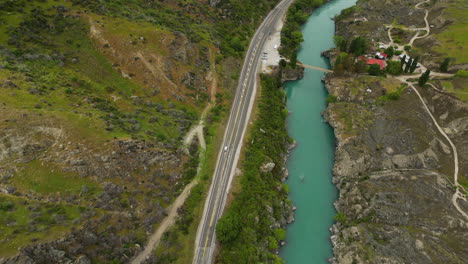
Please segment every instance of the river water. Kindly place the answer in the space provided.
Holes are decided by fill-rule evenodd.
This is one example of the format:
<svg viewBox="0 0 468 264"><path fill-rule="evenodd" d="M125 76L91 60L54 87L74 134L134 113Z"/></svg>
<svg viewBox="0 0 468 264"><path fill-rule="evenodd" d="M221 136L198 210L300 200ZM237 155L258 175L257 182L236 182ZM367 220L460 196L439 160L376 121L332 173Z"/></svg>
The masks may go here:
<svg viewBox="0 0 468 264"><path fill-rule="evenodd" d="M297 209L295 213L295 222L288 226L286 236L286 245L281 248L280 254L287 264L317 264L328 263L327 261L332 255L329 229L333 223L333 217L336 213L332 203L337 199L337 190L331 181L334 156L335 142L333 131L329 125L323 121L321 113L326 107L326 91L320 80L325 76L323 72L306 69L304 78L298 81L286 83L287 107L291 113L288 118L288 131L290 136L297 141L298 145L292 152L287 164L289 175L287 182L290 192L290 198ZM330 68L329 61L320 56L320 52L333 47L334 23L330 18L340 13L341 10L355 4L356 0L334 0L313 11L303 29L304 41L297 59L306 64L323 68Z"/></svg>

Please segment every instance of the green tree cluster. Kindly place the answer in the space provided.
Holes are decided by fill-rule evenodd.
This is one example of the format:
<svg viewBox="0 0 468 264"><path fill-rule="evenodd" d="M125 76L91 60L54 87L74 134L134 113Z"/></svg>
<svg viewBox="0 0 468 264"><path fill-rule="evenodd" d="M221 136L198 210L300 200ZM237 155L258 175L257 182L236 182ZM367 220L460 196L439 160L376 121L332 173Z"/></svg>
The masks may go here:
<svg viewBox="0 0 468 264"><path fill-rule="evenodd" d="M346 39L341 36L337 35L335 35L334 38L334 43L336 48L340 50L338 51L345 52L347 51L347 44L348 44Z"/></svg>
<svg viewBox="0 0 468 264"><path fill-rule="evenodd" d="M341 52L338 56L335 62L333 69L334 69L334 73L338 75L341 75L347 72L350 73L362 73L366 71L366 64L364 60L356 60L354 55L345 52Z"/></svg>
<svg viewBox="0 0 468 264"><path fill-rule="evenodd" d="M279 51L281 55L287 58L292 58L297 52L303 40L303 37L301 31L301 25L305 23L309 14L314 8L319 6L323 4L323 0L296 0L290 7L287 13L285 25L283 27L281 34L281 47Z"/></svg>
<svg viewBox="0 0 468 264"><path fill-rule="evenodd" d="M402 67L400 62L396 61L388 61L385 70L386 72L392 75L400 75L402 72Z"/></svg>
<svg viewBox="0 0 468 264"><path fill-rule="evenodd" d="M388 55L388 58L394 57L393 56L395 53L395 51L393 47L391 46L387 48L384 50L384 53Z"/></svg>
<svg viewBox="0 0 468 264"><path fill-rule="evenodd" d="M351 53L355 55L356 56L364 55L368 48L368 40L363 37L359 36L359 37L354 38L351 43L349 49L349 53Z"/></svg>
<svg viewBox="0 0 468 264"><path fill-rule="evenodd" d="M289 140L285 127L285 119L287 115L284 100L284 92L280 88L281 84L278 77L261 75L262 92L258 107L259 113L251 131L249 142L246 147L245 158L241 166L243 173L240 177L240 190L235 197L216 227L217 236L221 244L217 262L227 264L272 263L281 263L281 260L274 256L274 251L278 246L278 241L284 239L286 232L282 229L271 229L272 217L279 220L282 216L281 203L287 202L287 195L285 191L277 188L281 182L281 170L277 166L270 172L260 172L260 167L267 161L271 161L277 164L282 164L282 156L286 150L286 145ZM273 210L272 214L265 208L270 206ZM261 128L266 133L261 132Z"/></svg>

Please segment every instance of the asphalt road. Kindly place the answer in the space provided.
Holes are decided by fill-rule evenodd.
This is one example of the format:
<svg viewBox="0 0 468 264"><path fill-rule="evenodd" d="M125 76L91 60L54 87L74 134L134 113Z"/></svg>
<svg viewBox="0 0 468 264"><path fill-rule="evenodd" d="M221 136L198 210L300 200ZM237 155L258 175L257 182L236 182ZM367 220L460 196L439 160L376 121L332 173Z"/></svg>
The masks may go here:
<svg viewBox="0 0 468 264"><path fill-rule="evenodd" d="M242 141L249 119L250 112L255 96L257 74L261 59L262 52L264 45L270 34L275 28L276 23L280 20L293 0L283 0L270 12L257 30L251 41L249 48L246 54L237 89L221 148L219 152L212 183L205 203L203 215L198 228L195 244L195 250L193 264L209 264L213 262L213 254L216 243L215 234L216 223L221 216L226 202L226 198L228 193L238 160Z"/></svg>

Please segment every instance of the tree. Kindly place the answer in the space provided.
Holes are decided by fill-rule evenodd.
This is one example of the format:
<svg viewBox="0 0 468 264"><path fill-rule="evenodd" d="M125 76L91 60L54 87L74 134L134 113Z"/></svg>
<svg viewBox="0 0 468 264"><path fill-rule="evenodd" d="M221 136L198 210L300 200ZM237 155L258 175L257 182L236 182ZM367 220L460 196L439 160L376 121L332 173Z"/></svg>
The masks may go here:
<svg viewBox="0 0 468 264"><path fill-rule="evenodd" d="M377 64L373 64L369 66L368 72L369 74L374 76L378 76L382 74L381 69L380 71L380 66Z"/></svg>
<svg viewBox="0 0 468 264"><path fill-rule="evenodd" d="M392 46L388 47L388 48L384 50L384 53L388 55L388 59L389 58L393 57L394 53L394 48Z"/></svg>
<svg viewBox="0 0 468 264"><path fill-rule="evenodd" d="M285 68L287 64L286 60L282 59L279 61L279 64L280 68Z"/></svg>
<svg viewBox="0 0 468 264"><path fill-rule="evenodd" d="M415 70L418 64L419 56L417 56L413 61L410 67L410 73L413 73Z"/></svg>
<svg viewBox="0 0 468 264"><path fill-rule="evenodd" d="M418 81L418 83L420 86L424 86L429 79L430 71L431 70L426 70L420 77Z"/></svg>
<svg viewBox="0 0 468 264"><path fill-rule="evenodd" d="M347 48L347 40L342 37L342 36L337 35L335 36L334 37L334 43L336 48L338 48L341 52L345 52Z"/></svg>
<svg viewBox="0 0 468 264"><path fill-rule="evenodd" d="M241 41L238 37L235 37L231 39L230 44L231 48L235 51L238 52L242 52L244 50L244 46Z"/></svg>
<svg viewBox="0 0 468 264"><path fill-rule="evenodd" d="M414 60L410 58L408 61L408 62L405 67L404 70L405 73L408 73L410 69L411 65L413 61Z"/></svg>
<svg viewBox="0 0 468 264"><path fill-rule="evenodd" d="M442 72L446 72L448 71L448 67L450 60L450 58L445 58L443 62L441 63L440 67L440 71Z"/></svg>
<svg viewBox="0 0 468 264"><path fill-rule="evenodd" d="M295 69L297 64L297 53L295 52L291 55L290 64L293 69Z"/></svg>
<svg viewBox="0 0 468 264"><path fill-rule="evenodd" d="M402 73L402 68L400 62L396 61L388 61L385 69L387 73L394 75L398 75Z"/></svg>
<svg viewBox="0 0 468 264"><path fill-rule="evenodd" d="M231 211L228 211L228 213L224 215L224 216L220 218L216 226L216 231L217 237L222 244L227 244L231 243L234 239L236 239L239 234L241 229L238 217L235 212Z"/></svg>
<svg viewBox="0 0 468 264"><path fill-rule="evenodd" d="M406 56L407 55L404 55L401 59L400 61L401 65L402 68L404 64L405 64Z"/></svg>
<svg viewBox="0 0 468 264"><path fill-rule="evenodd" d="M350 45L349 52L357 56L363 55L367 50L368 46L368 44L366 39L362 37L358 37L354 39L353 39Z"/></svg>
<svg viewBox="0 0 468 264"><path fill-rule="evenodd" d="M365 73L366 71L367 65L364 59L359 59L355 62L354 67L356 72L359 73Z"/></svg>

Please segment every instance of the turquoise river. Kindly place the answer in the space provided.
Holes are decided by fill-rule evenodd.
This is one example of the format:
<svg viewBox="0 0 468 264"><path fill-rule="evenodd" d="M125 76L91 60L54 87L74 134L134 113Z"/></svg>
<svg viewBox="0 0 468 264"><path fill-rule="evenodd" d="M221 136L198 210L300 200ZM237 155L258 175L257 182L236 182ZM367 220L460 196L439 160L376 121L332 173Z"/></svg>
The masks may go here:
<svg viewBox="0 0 468 264"><path fill-rule="evenodd" d="M303 79L285 84L287 96L287 106L290 113L288 120L288 131L291 137L296 140L298 144L291 154L287 164L289 175L287 182L290 192L290 198L297 209L295 213L295 221L287 227L286 244L280 251L281 257L289 264L324 264L332 255L332 249L329 229L333 223L333 217L336 213L332 203L337 199L337 190L332 183L332 169L334 158L335 139L331 127L323 121L321 113L326 107L326 98L327 94L321 80L324 76L323 72L306 69L305 75ZM335 28L332 18L346 8L355 4L356 0L333 0L314 11L303 28L304 41L297 59L306 64L323 68L330 68L328 60L320 56L321 52L333 47L333 39Z"/></svg>

